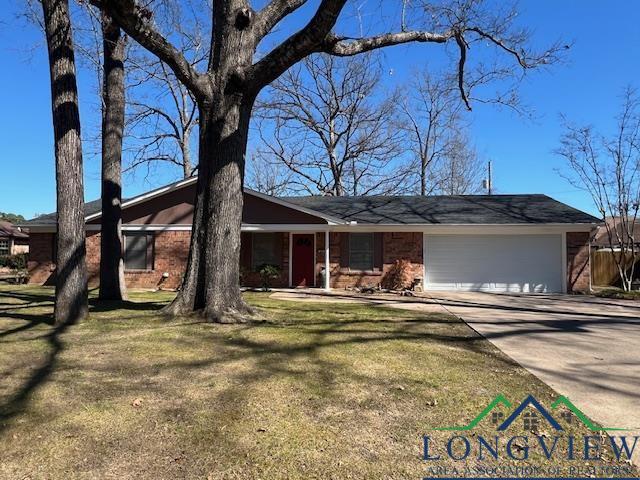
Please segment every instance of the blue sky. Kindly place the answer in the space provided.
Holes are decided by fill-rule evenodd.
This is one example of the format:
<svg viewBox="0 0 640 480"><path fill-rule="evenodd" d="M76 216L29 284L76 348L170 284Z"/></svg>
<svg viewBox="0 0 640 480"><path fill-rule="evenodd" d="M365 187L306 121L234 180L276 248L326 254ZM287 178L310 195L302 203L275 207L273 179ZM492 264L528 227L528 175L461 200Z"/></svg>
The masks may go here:
<svg viewBox="0 0 640 480"><path fill-rule="evenodd" d="M613 127L621 90L630 83L640 87L637 80L640 76L640 29L636 28L640 17L640 2L581 0L529 0L520 3L520 22L532 27L537 44L560 39L573 43L565 64L529 75L520 89L524 102L535 108L536 118L532 121L489 106L477 105L469 115L472 122L472 139L483 157L494 161L494 184L500 193L545 193L584 210L593 211L589 197L572 187L555 172L564 165L553 153L561 133L559 112L578 122L593 123L605 131ZM47 61L41 32L16 18L21 1L3 2L0 12L0 57L3 73L0 77L3 114L0 118L0 210L31 216L55 210L55 184L49 84ZM441 53L437 46L399 46L385 51L384 60L390 74L388 80L390 86L403 81L420 65L427 61L430 65ZM126 197L179 178L179 169L169 168L147 179L142 175L126 178L124 188ZM82 121L94 125L100 115L89 72L79 71ZM99 197L99 160L86 154L85 173L86 199Z"/></svg>

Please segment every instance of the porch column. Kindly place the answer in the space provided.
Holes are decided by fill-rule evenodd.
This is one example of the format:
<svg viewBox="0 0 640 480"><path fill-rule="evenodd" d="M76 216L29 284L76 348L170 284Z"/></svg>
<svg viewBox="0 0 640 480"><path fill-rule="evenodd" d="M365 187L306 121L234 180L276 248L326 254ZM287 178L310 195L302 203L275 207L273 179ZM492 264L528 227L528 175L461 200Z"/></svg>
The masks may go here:
<svg viewBox="0 0 640 480"><path fill-rule="evenodd" d="M326 290L330 290L330 262L329 239L329 232L328 229L325 233L325 265L324 288Z"/></svg>

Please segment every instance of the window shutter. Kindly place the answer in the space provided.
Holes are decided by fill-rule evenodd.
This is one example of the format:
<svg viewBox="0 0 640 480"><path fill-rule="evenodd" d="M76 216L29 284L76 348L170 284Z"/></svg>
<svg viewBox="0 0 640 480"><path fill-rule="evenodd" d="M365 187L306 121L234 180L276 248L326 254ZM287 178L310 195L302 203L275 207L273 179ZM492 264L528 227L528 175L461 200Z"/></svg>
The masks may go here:
<svg viewBox="0 0 640 480"><path fill-rule="evenodd" d="M252 237L251 233L245 233L247 232L241 234L241 242L240 263L241 267L247 271L251 271L251 265Z"/></svg>
<svg viewBox="0 0 640 480"><path fill-rule="evenodd" d="M383 233L379 232L374 233L374 250L373 254L374 258L374 269L379 270L383 270Z"/></svg>
<svg viewBox="0 0 640 480"><path fill-rule="evenodd" d="M277 266L282 267L282 261L283 253L282 255L283 235L285 235L281 233L277 233L275 234L274 245L274 255L276 260L277 258Z"/></svg>
<svg viewBox="0 0 640 480"><path fill-rule="evenodd" d="M340 268L349 268L349 253L350 255L349 247L349 233L343 232L344 233L339 233L340 237Z"/></svg>
<svg viewBox="0 0 640 480"><path fill-rule="evenodd" d="M154 270L154 234L148 234L146 239L147 243L147 255L146 259L147 263L147 270Z"/></svg>

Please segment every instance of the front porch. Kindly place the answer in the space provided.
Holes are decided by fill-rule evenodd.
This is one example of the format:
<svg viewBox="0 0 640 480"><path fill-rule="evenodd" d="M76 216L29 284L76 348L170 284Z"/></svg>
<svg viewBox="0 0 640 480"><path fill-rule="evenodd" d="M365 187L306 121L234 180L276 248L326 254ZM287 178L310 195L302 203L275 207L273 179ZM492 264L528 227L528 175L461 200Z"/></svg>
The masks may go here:
<svg viewBox="0 0 640 480"><path fill-rule="evenodd" d="M254 287L260 286L261 280L259 271L265 265L274 265L279 271L279 276L271 281L273 287L288 288L322 288L327 290L331 289L330 258L330 235L329 231L316 232L312 231L270 231L262 229L255 231L243 231L241 238L241 286Z"/></svg>
<svg viewBox="0 0 640 480"><path fill-rule="evenodd" d="M280 273L270 284L277 288L321 288L325 290L367 286L376 287L396 288L398 282L409 286L417 278L423 278L422 237L421 232L371 232L361 231L357 233L327 229L321 230L312 226L299 226L286 231L261 227L252 229L244 225L241 240L241 285L248 287L258 287L262 284L259 272L263 265L275 265Z"/></svg>

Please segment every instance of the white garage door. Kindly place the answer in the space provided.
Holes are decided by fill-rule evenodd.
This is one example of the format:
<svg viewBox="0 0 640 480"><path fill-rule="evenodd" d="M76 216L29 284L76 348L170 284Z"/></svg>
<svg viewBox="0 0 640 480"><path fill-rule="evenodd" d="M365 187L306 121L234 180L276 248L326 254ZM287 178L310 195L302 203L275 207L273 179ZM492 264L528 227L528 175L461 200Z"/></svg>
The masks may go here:
<svg viewBox="0 0 640 480"><path fill-rule="evenodd" d="M562 292L562 235L425 235L425 289L438 290L471 290L505 292Z"/></svg>

